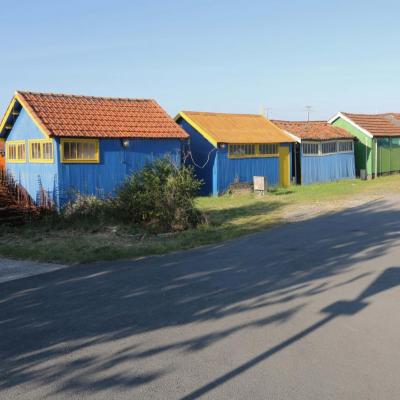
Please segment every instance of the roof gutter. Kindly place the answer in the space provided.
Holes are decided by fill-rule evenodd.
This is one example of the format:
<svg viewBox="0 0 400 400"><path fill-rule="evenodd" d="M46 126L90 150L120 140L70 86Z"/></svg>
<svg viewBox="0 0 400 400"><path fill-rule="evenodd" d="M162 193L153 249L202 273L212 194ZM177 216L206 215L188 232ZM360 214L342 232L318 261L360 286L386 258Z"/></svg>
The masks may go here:
<svg viewBox="0 0 400 400"><path fill-rule="evenodd" d="M286 130L284 130L281 128L283 132L292 138L295 142L300 143L302 142L302 139L293 134Z"/></svg>

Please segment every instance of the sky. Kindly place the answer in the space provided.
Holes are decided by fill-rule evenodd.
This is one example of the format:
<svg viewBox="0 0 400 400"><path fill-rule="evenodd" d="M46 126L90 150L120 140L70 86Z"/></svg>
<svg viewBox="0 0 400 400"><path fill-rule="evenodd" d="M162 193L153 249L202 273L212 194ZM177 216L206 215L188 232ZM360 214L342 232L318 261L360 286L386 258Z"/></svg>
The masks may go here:
<svg viewBox="0 0 400 400"><path fill-rule="evenodd" d="M260 113L262 108L267 109L269 118L299 120L307 118L306 106L311 106L311 119L327 119L339 111L374 113L379 112L400 111L400 23L400 1L317 0L265 1L251 0L174 0L130 1L116 0L20 1L16 2L1 0L0 34L1 40L0 85L0 113L4 112L15 91L22 90L89 95L156 99L173 116L181 110L247 113Z"/></svg>

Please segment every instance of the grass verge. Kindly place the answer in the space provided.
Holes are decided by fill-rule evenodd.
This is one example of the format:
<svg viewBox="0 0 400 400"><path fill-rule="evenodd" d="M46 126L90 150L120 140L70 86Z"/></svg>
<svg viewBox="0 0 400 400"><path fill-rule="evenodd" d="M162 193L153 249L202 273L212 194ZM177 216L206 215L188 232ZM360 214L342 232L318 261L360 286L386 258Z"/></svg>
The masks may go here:
<svg viewBox="0 0 400 400"><path fill-rule="evenodd" d="M288 189L276 189L261 197L251 194L226 195L216 198L210 197L197 199L197 205L207 215L208 223L194 230L190 230L172 235L147 236L125 227L119 227L84 225L64 226L48 222L38 222L19 227L2 227L0 231L0 256L12 258L64 263L79 263L128 258L153 254L161 254L171 251L191 248L207 244L215 243L264 229L285 222L285 215L288 211L302 207L307 212L308 207L322 208L327 204L337 203L345 206L346 201L355 197L368 199L375 196L400 192L400 175L394 175L370 181L351 180L334 183L300 186L294 186Z"/></svg>

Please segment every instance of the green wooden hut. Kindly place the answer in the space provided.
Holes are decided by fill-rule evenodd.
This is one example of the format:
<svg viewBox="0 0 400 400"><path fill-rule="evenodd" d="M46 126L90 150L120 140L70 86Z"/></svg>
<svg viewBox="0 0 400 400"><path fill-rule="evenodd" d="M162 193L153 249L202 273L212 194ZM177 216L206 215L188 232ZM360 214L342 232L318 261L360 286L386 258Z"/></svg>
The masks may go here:
<svg viewBox="0 0 400 400"><path fill-rule="evenodd" d="M400 113L370 114L358 114L339 112L327 122L335 126L343 128L353 135L356 139L355 146L355 156L356 174L362 177L364 173L366 178L370 178L395 172L400 172Z"/></svg>

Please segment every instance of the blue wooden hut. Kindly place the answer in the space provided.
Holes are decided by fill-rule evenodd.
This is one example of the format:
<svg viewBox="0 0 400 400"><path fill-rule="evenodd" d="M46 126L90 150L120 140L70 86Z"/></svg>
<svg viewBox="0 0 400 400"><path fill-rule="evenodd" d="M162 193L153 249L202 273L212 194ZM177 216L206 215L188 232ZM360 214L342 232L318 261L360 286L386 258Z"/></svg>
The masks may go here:
<svg viewBox="0 0 400 400"><path fill-rule="evenodd" d="M339 127L335 127L324 121L284 121L272 120L272 122L294 138L296 142L292 149L292 178L299 184L306 184L322 182L335 181L346 179L355 178L354 137L345 130Z"/></svg>
<svg viewBox="0 0 400 400"><path fill-rule="evenodd" d="M251 183L254 176L262 176L266 178L268 185L274 186L278 185L289 186L290 182L290 150L293 139L261 115L247 114L233 114L183 111L179 113L175 119L178 124L190 135L189 148L186 159L187 163L194 166L196 176L204 181L202 195L216 195L221 194L228 190L231 185L238 182Z"/></svg>
<svg viewBox="0 0 400 400"><path fill-rule="evenodd" d="M105 196L112 195L117 186L121 184L126 176L142 168L146 163L158 158L169 157L176 165L180 165L182 145L188 136L167 114L154 100L108 98L24 92L16 92L0 124L0 138L5 139L6 157L6 171L27 191L34 201L38 201L44 194L58 207L63 205L77 193Z"/></svg>

